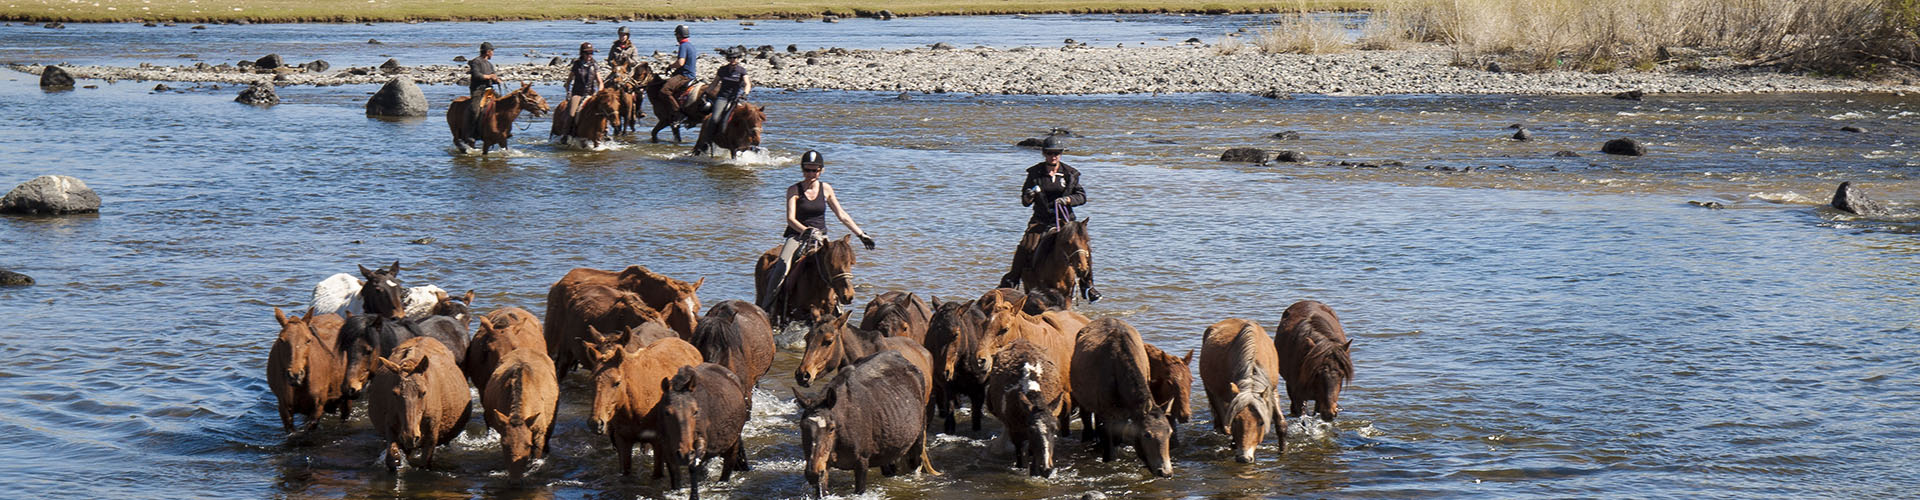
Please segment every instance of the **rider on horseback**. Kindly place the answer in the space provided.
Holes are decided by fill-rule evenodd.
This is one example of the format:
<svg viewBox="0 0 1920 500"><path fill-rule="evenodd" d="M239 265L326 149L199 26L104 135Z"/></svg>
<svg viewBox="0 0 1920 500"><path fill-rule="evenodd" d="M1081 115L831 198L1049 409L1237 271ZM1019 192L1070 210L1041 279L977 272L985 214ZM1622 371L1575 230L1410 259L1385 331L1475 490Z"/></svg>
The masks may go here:
<svg viewBox="0 0 1920 500"><path fill-rule="evenodd" d="M481 132L482 119L486 102L484 97L488 89L500 83L494 65L489 61L495 49L490 42L483 42L480 46L480 56L468 61L470 97L468 107L468 137L479 137Z"/></svg>
<svg viewBox="0 0 1920 500"><path fill-rule="evenodd" d="M675 37L678 41L675 61L667 70L673 75L661 86L665 94L672 97L676 108L685 108L687 99L684 94L689 88L697 76L697 52L689 40L690 33L688 27L684 25L675 26Z"/></svg>
<svg viewBox="0 0 1920 500"><path fill-rule="evenodd" d="M1063 222L1073 220L1072 207L1086 204L1086 195L1080 183L1080 171L1060 161L1060 156L1066 149L1065 139L1059 133L1047 137L1042 143L1043 161L1028 168L1021 192L1022 206L1031 206L1033 210L1028 227L1016 249L1010 271L1002 277L999 287L1011 289L1020 283L1022 273L1031 265L1032 255L1043 235L1055 229ZM1097 301L1101 295L1091 286L1090 277L1085 292L1089 301Z"/></svg>
<svg viewBox="0 0 1920 500"><path fill-rule="evenodd" d="M785 242L780 249L778 259L768 273L765 288L758 295L764 303L757 305L772 313L774 303L788 292L784 286L792 267L792 263L801 252L803 246L810 250L825 242L826 238L825 212L830 208L836 216L862 243L868 251L876 247L874 240L864 233L842 207L832 187L820 179L824 163L823 155L810 149L800 158L804 179L787 188L785 195Z"/></svg>
<svg viewBox="0 0 1920 500"><path fill-rule="evenodd" d="M619 37L610 47L608 62L609 66L624 68L629 66L638 60L637 50L633 45L629 37L629 29L622 25L617 31Z"/></svg>
<svg viewBox="0 0 1920 500"><path fill-rule="evenodd" d="M734 105L752 91L751 80L741 62L744 55L743 50L733 49L726 52L727 64L718 70L715 79L718 89L707 118L701 128L693 152L696 156L708 154L713 138L718 138L731 117Z"/></svg>
<svg viewBox="0 0 1920 500"><path fill-rule="evenodd" d="M569 113L568 122L576 121L582 112L581 107L585 100L599 91L603 82L596 62L593 57L595 50L590 42L583 42L580 46L579 57L572 63L565 86L568 92L565 105ZM569 126L567 130L573 130Z"/></svg>

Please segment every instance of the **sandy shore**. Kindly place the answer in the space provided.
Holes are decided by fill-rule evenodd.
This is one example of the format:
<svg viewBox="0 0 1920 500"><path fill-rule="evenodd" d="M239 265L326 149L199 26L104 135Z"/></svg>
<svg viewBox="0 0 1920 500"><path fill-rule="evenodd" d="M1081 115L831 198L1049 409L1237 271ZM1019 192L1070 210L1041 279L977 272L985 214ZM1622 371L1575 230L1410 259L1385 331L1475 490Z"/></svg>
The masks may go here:
<svg viewBox="0 0 1920 500"><path fill-rule="evenodd" d="M1198 92L1340 94L1605 94L1631 90L1656 93L1859 92L1920 92L1913 81L1886 83L1801 76L1740 67L1733 61L1705 59L1688 63L1684 72L1675 65L1653 70L1597 74L1577 72L1503 73L1453 66L1451 51L1435 46L1389 51L1363 51L1323 55L1262 54L1249 49L1225 56L1209 46L1187 45L1149 48L993 48L877 50L834 49L794 53L778 50L758 52L746 62L757 86L770 88L1010 94L1105 94ZM327 72L283 71L275 73L200 63L186 66L142 65L138 67L82 66L63 68L78 79L242 83L270 81L278 85L343 85L383 83L392 77L374 68L332 68ZM500 65L505 80L557 84L565 75L565 65ZM465 81L464 64L405 66L404 73L421 83L458 84ZM38 74L42 66L13 64L15 70ZM722 62L703 55L702 68L717 68ZM664 56L658 56L656 67L664 67Z"/></svg>

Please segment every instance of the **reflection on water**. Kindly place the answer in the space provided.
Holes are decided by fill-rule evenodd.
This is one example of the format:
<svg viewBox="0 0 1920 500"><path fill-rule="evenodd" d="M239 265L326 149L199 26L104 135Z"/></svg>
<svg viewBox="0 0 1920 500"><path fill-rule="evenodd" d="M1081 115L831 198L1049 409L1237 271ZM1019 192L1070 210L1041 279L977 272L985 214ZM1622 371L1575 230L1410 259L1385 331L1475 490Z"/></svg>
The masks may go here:
<svg viewBox="0 0 1920 500"><path fill-rule="evenodd" d="M1122 317L1170 352L1196 347L1204 326L1233 315L1273 325L1287 303L1312 297L1336 308L1353 338L1358 374L1332 430L1295 425L1283 457L1269 440L1256 464L1233 464L1202 405L1177 452L1176 478L1150 479L1134 459L1103 463L1076 436L1065 441L1057 478L1029 480L987 444L1000 428L936 439L934 459L946 475L876 479L876 497L1112 495L1161 497L1666 496L1898 496L1917 484L1902 446L1916 438L1915 268L1914 223L1861 221L1818 207L1839 180L1854 180L1903 211L1916 208L1914 98L1891 96L1656 97L1640 103L1583 97L1302 97L1280 101L1236 95L1065 98L812 92L755 94L774 106L761 162L687 160L684 145L637 143L597 152L560 151L522 133L511 156L450 156L443 121L368 121L359 110L368 88L284 89L285 104L264 110L233 104L228 90L151 95L132 83L48 95L17 75L0 86L2 183L58 172L85 179L107 201L98 217L0 219L1 265L36 277L40 286L0 290L0 439L25 445L0 453L0 480L24 496L589 497L679 496L645 474L621 478L605 440L586 429L584 379L567 380L553 452L523 489L509 485L479 422L430 469L386 475L364 410L292 446L283 440L261 372L273 331L270 307L303 304L315 280L362 265L402 260L404 282L476 291L480 311L512 305L542 311L546 287L570 268L643 264L670 275L705 279L704 301L751 297L751 260L779 239L779 193L798 178L792 160L809 148L828 155L827 179L881 246L861 255L855 280L863 298L891 289L955 299L976 296L997 280L1026 214L1015 203L1020 171L1038 155L1010 144L1062 125L1078 136L1066 160L1085 172L1097 270L1107 299L1086 313ZM708 492L739 497L788 497L804 490L788 379L798 354L783 350L761 387L747 441L755 469ZM1227 146L1302 150L1312 162L1259 166L1215 161ZM1654 153L1636 159L1592 153L1604 139L1637 137ZM1513 122L1528 123L1535 141L1504 140ZM430 99L442 103L459 89L426 87ZM834 472L835 491L849 491L851 475Z"/></svg>

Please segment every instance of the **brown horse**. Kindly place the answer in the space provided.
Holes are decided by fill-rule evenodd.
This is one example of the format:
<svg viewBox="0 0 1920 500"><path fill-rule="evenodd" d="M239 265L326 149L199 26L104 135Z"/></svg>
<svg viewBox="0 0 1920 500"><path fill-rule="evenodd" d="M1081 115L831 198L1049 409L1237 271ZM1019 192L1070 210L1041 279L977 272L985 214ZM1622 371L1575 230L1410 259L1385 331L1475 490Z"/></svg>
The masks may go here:
<svg viewBox="0 0 1920 500"><path fill-rule="evenodd" d="M666 78L652 72L646 64L637 64L636 74L649 75L641 83L645 89L647 100L651 101L657 121L650 133L652 142L659 143L658 132L671 126L674 137L674 143L682 142L681 131L682 124L697 124L706 118L706 114L692 109L682 110L675 96L668 96L663 88ZM717 86L695 85L687 90L688 94L701 95L717 92Z"/></svg>
<svg viewBox="0 0 1920 500"><path fill-rule="evenodd" d="M1285 379L1290 404L1289 417L1300 417L1306 400L1316 400L1315 411L1323 421L1332 422L1339 412L1338 399L1343 386L1352 380L1354 370L1350 355L1351 343L1333 310L1318 301L1305 300L1295 303L1285 310L1274 338L1275 347L1278 354L1280 375Z"/></svg>
<svg viewBox="0 0 1920 500"><path fill-rule="evenodd" d="M1188 423L1192 416L1191 398L1192 372L1190 368L1195 352L1190 349L1184 358L1174 356L1148 343L1146 349L1148 354L1150 384L1155 400L1167 407L1169 418L1176 423ZM1178 431L1176 426L1172 441L1174 446L1179 446Z"/></svg>
<svg viewBox="0 0 1920 500"><path fill-rule="evenodd" d="M796 256L790 268L789 276L782 285L786 291L773 291L784 294L784 300L768 312L773 323L779 325L798 320L810 326L830 317L830 313L840 305L850 304L854 297L851 271L857 261L849 236L828 242L810 254ZM769 270L778 260L779 246L774 246L760 257L755 268L755 291L764 290ZM755 302L764 302L764 298L756 295Z"/></svg>
<svg viewBox="0 0 1920 500"><path fill-rule="evenodd" d="M1027 340L1041 349L1060 371L1061 380L1068 386L1066 402L1059 416L1059 431L1067 433L1074 401L1071 389L1075 337L1085 324L1076 318L1053 317L1051 322L1047 316L1058 314L1051 311L1039 317L1026 314L1022 309L1027 298L1009 289L1001 289L1016 295L1011 302L1003 302L1008 294L990 290L975 304L984 311L992 311L973 354L963 361L974 374L989 374L996 362L994 356L1003 348L1016 340ZM988 400L997 397L996 388L986 387Z"/></svg>
<svg viewBox="0 0 1920 500"><path fill-rule="evenodd" d="M906 336L924 344L933 310L927 303L911 292L890 291L876 296L865 308L860 328L864 330L881 332L893 336Z"/></svg>
<svg viewBox="0 0 1920 500"><path fill-rule="evenodd" d="M582 141L591 147L598 147L600 142L609 137L608 130L618 119L622 99L619 90L607 86L595 94L581 101L580 110L570 109L565 103L555 111L551 134L558 141L562 143L572 142L577 145Z"/></svg>
<svg viewBox="0 0 1920 500"><path fill-rule="evenodd" d="M801 387L807 387L823 373L851 365L854 361L882 351L896 351L903 355L920 371L923 391L922 401L931 397L933 371L931 354L915 340L907 337L885 336L878 332L850 328L846 325L850 314L840 314L832 319L814 326L805 337L806 343L800 365L795 369L794 378Z"/></svg>
<svg viewBox="0 0 1920 500"><path fill-rule="evenodd" d="M1232 436L1236 462L1253 463L1255 449L1270 430L1276 433L1283 454L1286 446L1286 423L1279 411L1279 360L1266 333L1256 322L1232 318L1213 324L1203 334L1200 370L1212 413L1214 430Z"/></svg>
<svg viewBox="0 0 1920 500"><path fill-rule="evenodd" d="M645 87L643 83L649 81L653 76L650 67L644 64L636 64L626 67L615 66L611 68L607 80L608 86L619 91L620 105L618 117L614 124L614 135L630 134L636 129L638 119L647 116L640 106L645 96Z"/></svg>
<svg viewBox="0 0 1920 500"><path fill-rule="evenodd" d="M728 149L730 158L737 158L739 150L759 148L763 126L767 119L764 113L765 107L741 101L734 108L719 136L712 139L712 146ZM704 136L712 132L703 130L700 134Z"/></svg>
<svg viewBox="0 0 1920 500"><path fill-rule="evenodd" d="M1025 291L1052 289L1067 292L1071 302L1071 292L1077 284L1083 287L1091 286L1092 269L1089 238L1087 229L1088 219L1076 221L1067 221L1058 228L1043 235L1035 246L1028 268L1022 273L1021 283Z"/></svg>
<svg viewBox="0 0 1920 500"><path fill-rule="evenodd" d="M483 156L496 144L503 149L508 148L513 123L523 110L531 112L537 118L550 110L547 101L533 90L530 83L523 83L521 88L502 97L494 98L491 89L484 98L483 109L482 130L469 132L467 120L470 97L464 96L455 98L448 107L446 115L455 148L471 149L475 138L481 139Z"/></svg>

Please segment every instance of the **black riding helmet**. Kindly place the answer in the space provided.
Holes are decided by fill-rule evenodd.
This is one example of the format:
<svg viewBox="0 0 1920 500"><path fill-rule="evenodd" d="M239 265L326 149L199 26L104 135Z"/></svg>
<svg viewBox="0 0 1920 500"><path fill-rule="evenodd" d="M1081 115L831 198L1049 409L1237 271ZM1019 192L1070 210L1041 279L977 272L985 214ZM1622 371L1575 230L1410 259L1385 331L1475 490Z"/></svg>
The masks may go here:
<svg viewBox="0 0 1920 500"><path fill-rule="evenodd" d="M814 150L808 150L801 156L800 163L803 167L810 166L824 166L824 159L821 153Z"/></svg>
<svg viewBox="0 0 1920 500"><path fill-rule="evenodd" d="M689 28L685 25L677 25L674 29L674 33L676 38L687 38L690 36L690 32Z"/></svg>
<svg viewBox="0 0 1920 500"><path fill-rule="evenodd" d="M1066 139L1058 135L1050 135L1043 140L1041 148L1044 153L1060 153L1067 150L1067 143Z"/></svg>
<svg viewBox="0 0 1920 500"><path fill-rule="evenodd" d="M620 35L629 35L629 28L625 26L618 27L617 34Z"/></svg>
<svg viewBox="0 0 1920 500"><path fill-rule="evenodd" d="M483 53L495 50L494 49L494 45L489 42L483 42L480 46L480 51Z"/></svg>

